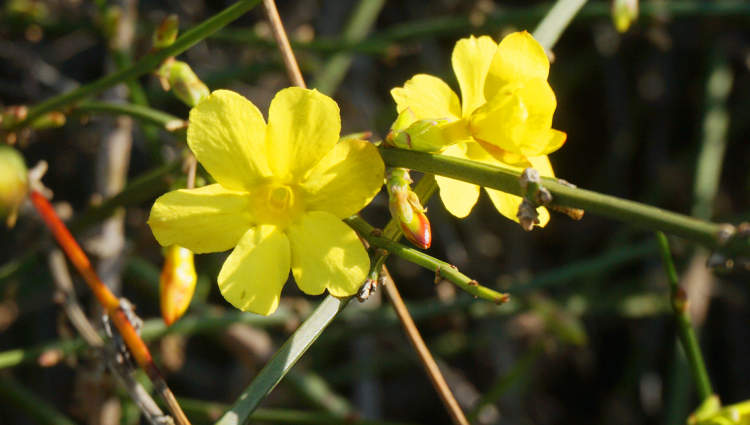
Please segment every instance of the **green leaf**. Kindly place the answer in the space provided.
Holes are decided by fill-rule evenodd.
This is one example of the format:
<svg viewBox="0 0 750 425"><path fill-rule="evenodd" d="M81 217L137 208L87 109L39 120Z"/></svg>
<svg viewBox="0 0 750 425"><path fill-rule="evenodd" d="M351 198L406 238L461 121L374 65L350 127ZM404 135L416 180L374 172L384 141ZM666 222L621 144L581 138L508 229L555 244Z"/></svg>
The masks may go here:
<svg viewBox="0 0 750 425"><path fill-rule="evenodd" d="M338 314L348 304L348 299L339 299L328 295L311 314L279 349L236 401L232 407L217 421L215 425L237 425L245 423L250 415L283 378Z"/></svg>

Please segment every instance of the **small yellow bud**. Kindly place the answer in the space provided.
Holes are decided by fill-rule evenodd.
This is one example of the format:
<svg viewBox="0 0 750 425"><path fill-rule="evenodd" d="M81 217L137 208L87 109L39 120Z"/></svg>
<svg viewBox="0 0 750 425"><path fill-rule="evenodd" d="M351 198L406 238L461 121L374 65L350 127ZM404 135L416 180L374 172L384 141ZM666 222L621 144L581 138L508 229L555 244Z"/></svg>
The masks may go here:
<svg viewBox="0 0 750 425"><path fill-rule="evenodd" d="M639 4L638 0L612 0L611 12L614 25L618 32L623 33L627 31L633 22L637 20L639 12Z"/></svg>
<svg viewBox="0 0 750 425"><path fill-rule="evenodd" d="M195 271L192 250L176 245L170 245L165 252L165 261L160 278L160 305L164 322L169 326L181 317L187 309L193 297L197 280L197 276Z"/></svg>
<svg viewBox="0 0 750 425"><path fill-rule="evenodd" d="M28 178L27 169L22 156L17 150L9 146L4 145L0 145L0 218L6 218L6 224L11 228L15 223L18 210L28 193Z"/></svg>

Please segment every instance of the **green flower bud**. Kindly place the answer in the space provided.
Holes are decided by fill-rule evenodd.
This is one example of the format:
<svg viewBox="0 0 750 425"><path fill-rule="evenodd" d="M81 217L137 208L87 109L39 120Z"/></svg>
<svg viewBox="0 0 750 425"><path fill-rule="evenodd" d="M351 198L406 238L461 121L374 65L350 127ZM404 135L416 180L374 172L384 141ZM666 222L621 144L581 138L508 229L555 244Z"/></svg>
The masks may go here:
<svg viewBox="0 0 750 425"><path fill-rule="evenodd" d="M199 101L209 96L210 92L208 88L193 71L187 63L181 61L169 60L158 69L157 73L165 90L171 88L176 97L191 107L195 106Z"/></svg>
<svg viewBox="0 0 750 425"><path fill-rule="evenodd" d="M64 114L60 112L54 111L45 114L33 120L33 121L30 125L31 128L38 130L51 128L55 128L63 126L66 122L66 118Z"/></svg>
<svg viewBox="0 0 750 425"><path fill-rule="evenodd" d="M153 49L163 49L173 44L177 37L179 29L179 21L178 16L174 14L171 14L164 18L153 34Z"/></svg>
<svg viewBox="0 0 750 425"><path fill-rule="evenodd" d="M17 150L9 146L4 145L0 145L0 218L6 218L6 223L10 228L14 225L18 210L28 193L28 180L27 169L23 158Z"/></svg>
<svg viewBox="0 0 750 425"><path fill-rule="evenodd" d="M412 120L413 113L407 109L402 112L394 123L391 131L386 138L386 144L392 146L416 151L427 152L439 152L457 141L451 139L445 129L450 123L448 120L442 119L432 120L434 119L416 120ZM413 121L406 127L405 122Z"/></svg>

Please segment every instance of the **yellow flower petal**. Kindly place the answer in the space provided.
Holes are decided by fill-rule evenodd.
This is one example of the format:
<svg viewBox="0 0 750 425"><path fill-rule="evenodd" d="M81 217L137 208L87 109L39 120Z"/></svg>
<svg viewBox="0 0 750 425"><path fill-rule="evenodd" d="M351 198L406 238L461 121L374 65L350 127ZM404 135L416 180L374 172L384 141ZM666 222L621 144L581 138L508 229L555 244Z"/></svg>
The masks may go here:
<svg viewBox="0 0 750 425"><path fill-rule="evenodd" d="M490 99L506 85L521 80L537 78L546 80L549 72L549 61L543 48L527 31L511 33L500 42L491 64L484 87L486 99Z"/></svg>
<svg viewBox="0 0 750 425"><path fill-rule="evenodd" d="M312 295L322 294L326 287L331 295L339 297L350 296L356 293L366 278L369 271L370 261L365 249L355 232L338 218L328 212L314 211L306 214L300 221L289 228L288 235L291 243L292 261L292 270L296 283L303 292Z"/></svg>
<svg viewBox="0 0 750 425"><path fill-rule="evenodd" d="M556 130L551 130L552 117L556 106L556 101L554 93L546 81L539 78L516 84L512 90L497 95L475 111L472 115L470 127L473 135L478 139L486 143L494 145L505 151L526 156L537 156L547 154L561 147L565 140L565 134Z"/></svg>
<svg viewBox="0 0 750 425"><path fill-rule="evenodd" d="M478 38L473 36L459 40L452 51L452 66L457 78L461 92L462 116L467 117L478 107L485 102L484 86L488 71L494 55L497 49L497 44L489 36L482 36Z"/></svg>
<svg viewBox="0 0 750 425"><path fill-rule="evenodd" d="M453 215L459 218L463 218L469 215L479 196L479 186L469 183L437 175L435 175L436 181L440 190L440 197L447 210ZM462 143L448 147L443 153L445 155L457 157L466 159L466 145Z"/></svg>
<svg viewBox="0 0 750 425"><path fill-rule="evenodd" d="M249 199L245 193L228 190L216 183L196 189L182 189L166 193L157 199L152 208L148 222L157 241L164 246L178 244L196 253L218 252L230 249L236 245L238 241L251 225L251 218L247 212Z"/></svg>
<svg viewBox="0 0 750 425"><path fill-rule="evenodd" d="M504 216L516 222L519 222L517 215L518 209L522 201L521 197L503 192L487 188L485 189L497 211ZM549 213L545 207L539 207L537 210L538 211L540 223L536 226L543 227L549 222Z"/></svg>
<svg viewBox="0 0 750 425"><path fill-rule="evenodd" d="M459 119L461 115L461 108L458 97L446 83L437 77L425 74L418 74L406 82L403 87L398 87L391 90L391 94L397 105L398 114L409 108L413 112L415 120L422 119Z"/></svg>
<svg viewBox="0 0 750 425"><path fill-rule="evenodd" d="M335 101L315 90L309 90L296 87L291 87L278 92L272 101L269 110L267 142L269 155L269 164L275 175L283 181L295 180L301 177L323 157L338 141L341 125L339 108Z"/></svg>
<svg viewBox="0 0 750 425"><path fill-rule="evenodd" d="M198 160L213 177L227 189L246 190L260 179L271 174L266 159L265 137L266 127L263 117L255 105L239 94L226 90L217 90L190 111L187 139L188 144Z"/></svg>
<svg viewBox="0 0 750 425"><path fill-rule="evenodd" d="M533 168L534 168L539 172L541 176L548 177L554 177L555 175L551 164L547 155L531 157L527 158Z"/></svg>
<svg viewBox="0 0 750 425"><path fill-rule="evenodd" d="M339 143L313 168L307 178L301 185L302 190L305 194L305 203L308 211L327 211L340 218L344 218L356 213L369 203L378 192L383 183L384 177L384 164L374 145L368 142L360 140L347 140Z"/></svg>
<svg viewBox="0 0 750 425"><path fill-rule="evenodd" d="M277 309L282 288L288 278L290 267L290 248L289 241L286 235L273 225L260 225L247 231L224 263L217 279L220 291L225 299L235 307L243 311L250 311L258 314L269 315Z"/></svg>

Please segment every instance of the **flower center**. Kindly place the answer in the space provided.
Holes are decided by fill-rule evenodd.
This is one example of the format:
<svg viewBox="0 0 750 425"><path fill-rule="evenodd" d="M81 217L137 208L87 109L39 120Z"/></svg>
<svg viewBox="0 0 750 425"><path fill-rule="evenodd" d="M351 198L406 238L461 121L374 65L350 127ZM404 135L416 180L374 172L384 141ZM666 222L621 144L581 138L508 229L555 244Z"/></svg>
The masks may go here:
<svg viewBox="0 0 750 425"><path fill-rule="evenodd" d="M256 223L263 224L272 224L283 228L287 227L300 217L304 211L303 203L297 190L293 186L272 182L259 185L257 189L251 192L250 213Z"/></svg>
<svg viewBox="0 0 750 425"><path fill-rule="evenodd" d="M272 188L269 192L268 199L268 203L270 208L278 211L282 211L288 208L292 202L293 194L291 190L288 186L279 186Z"/></svg>

